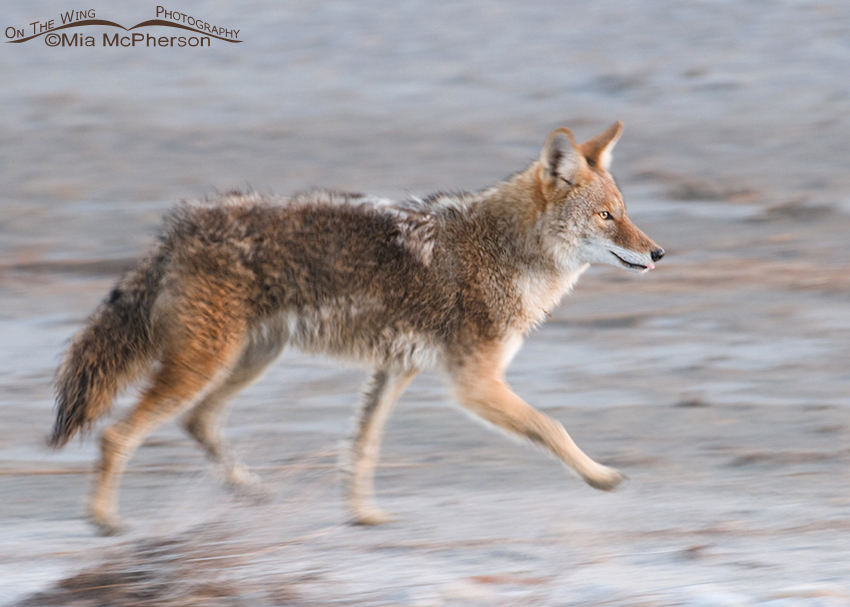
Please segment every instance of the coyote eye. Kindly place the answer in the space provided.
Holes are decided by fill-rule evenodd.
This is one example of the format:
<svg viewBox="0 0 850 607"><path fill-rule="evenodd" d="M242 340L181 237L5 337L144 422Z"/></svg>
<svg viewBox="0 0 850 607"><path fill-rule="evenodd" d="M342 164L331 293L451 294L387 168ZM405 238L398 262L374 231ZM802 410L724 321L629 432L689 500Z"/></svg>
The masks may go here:
<svg viewBox="0 0 850 607"><path fill-rule="evenodd" d="M613 218L609 212L607 211L602 211L597 214L603 219L608 220L612 220Z"/></svg>

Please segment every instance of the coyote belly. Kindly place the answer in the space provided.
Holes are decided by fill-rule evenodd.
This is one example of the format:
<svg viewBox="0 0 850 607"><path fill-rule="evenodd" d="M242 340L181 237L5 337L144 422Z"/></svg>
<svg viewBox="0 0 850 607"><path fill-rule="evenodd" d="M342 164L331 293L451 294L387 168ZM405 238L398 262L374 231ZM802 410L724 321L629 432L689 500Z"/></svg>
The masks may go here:
<svg viewBox="0 0 850 607"><path fill-rule="evenodd" d="M220 421L229 397L256 378L286 346L356 361L372 369L351 447L348 494L354 521L370 525L386 519L373 503L373 478L383 427L398 396L419 370L436 369L446 376L457 402L489 423L543 446L594 487L612 490L623 478L617 471L594 462L575 445L561 424L530 407L510 390L503 373L525 336L568 291L590 263L603 262L643 273L665 253L627 219L624 202L608 170L610 152L622 129L620 122L579 146L567 128L550 133L537 162L506 181L476 193L440 194L398 202L352 193L318 190L287 198L231 193L213 201L182 204L168 216L157 247L113 289L72 342L57 375L57 417L50 443L58 448L107 413L117 392L143 377L147 383L139 401L127 416L105 430L101 439L102 460L88 512L104 533L118 531L117 494L121 475L134 450L162 422L186 411L186 428L235 487L249 487L259 482L237 459L221 434Z"/></svg>

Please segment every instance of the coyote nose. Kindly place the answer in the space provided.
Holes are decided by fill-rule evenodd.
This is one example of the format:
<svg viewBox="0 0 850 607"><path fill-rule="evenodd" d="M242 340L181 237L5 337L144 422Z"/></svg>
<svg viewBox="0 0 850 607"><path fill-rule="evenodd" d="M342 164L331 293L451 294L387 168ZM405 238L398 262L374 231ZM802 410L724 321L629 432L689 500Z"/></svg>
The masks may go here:
<svg viewBox="0 0 850 607"><path fill-rule="evenodd" d="M651 252L650 254L653 261L657 261L659 260L664 256L665 252L662 248L658 248L658 249Z"/></svg>

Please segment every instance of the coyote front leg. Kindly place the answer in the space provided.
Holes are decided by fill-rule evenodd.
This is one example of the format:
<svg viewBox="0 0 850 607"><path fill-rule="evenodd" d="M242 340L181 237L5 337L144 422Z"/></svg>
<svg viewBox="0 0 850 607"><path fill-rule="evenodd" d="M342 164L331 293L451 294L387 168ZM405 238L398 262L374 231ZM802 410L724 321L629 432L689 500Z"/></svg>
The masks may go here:
<svg viewBox="0 0 850 607"><path fill-rule="evenodd" d="M501 372L477 365L469 365L454 373L455 394L460 404L488 422L504 430L527 439L545 448L573 470L592 487L604 490L613 490L624 478L617 470L599 464L586 455L575 443L561 424L530 406L514 393L502 377Z"/></svg>
<svg viewBox="0 0 850 607"><path fill-rule="evenodd" d="M366 525L380 524L389 520L389 516L374 505L374 471L378 460L383 429L397 399L416 374L415 370L402 371L383 369L374 373L367 386L357 422L356 434L350 449L350 459L349 502L355 523Z"/></svg>

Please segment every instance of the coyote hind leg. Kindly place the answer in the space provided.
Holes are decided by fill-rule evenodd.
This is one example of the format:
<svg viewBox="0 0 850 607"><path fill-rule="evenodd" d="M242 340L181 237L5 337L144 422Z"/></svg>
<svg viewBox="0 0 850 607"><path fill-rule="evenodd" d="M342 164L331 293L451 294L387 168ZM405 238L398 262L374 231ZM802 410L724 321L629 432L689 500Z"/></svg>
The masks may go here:
<svg viewBox="0 0 850 607"><path fill-rule="evenodd" d="M184 422L184 427L201 446L209 458L223 471L225 482L228 487L242 491L254 497L263 498L267 497L262 490L261 480L254 474L238 459L222 432L222 428L228 409L228 399L255 380L279 354L283 347L283 339L269 340L249 344L241 354L232 372L223 383L192 408Z"/></svg>
<svg viewBox="0 0 850 607"><path fill-rule="evenodd" d="M183 335L176 335L160 359L161 365L136 405L128 415L104 431L101 440L101 460L93 493L90 498L88 509L90 517L104 535L121 532L122 526L117 514L118 493L121 477L129 459L149 434L165 421L188 409L221 384L229 374L243 344L244 328L240 322L225 318L203 319L199 315L194 318L220 329L216 331L191 330L191 324Z"/></svg>
<svg viewBox="0 0 850 607"><path fill-rule="evenodd" d="M386 522L391 518L374 505L374 471L379 457L380 445L384 427L398 398L416 374L415 370L398 371L385 369L376 371L371 378L364 395L364 399L357 422L356 434L350 449L350 475L348 491L349 504L355 524L374 525Z"/></svg>
<svg viewBox="0 0 850 607"><path fill-rule="evenodd" d="M545 448L578 474L585 482L597 489L613 490L625 477L615 469L597 463L583 452L575 443L561 424L530 406L514 393L499 374L487 373L485 368L468 368L454 374L455 393L460 404L488 422L510 433L527 439Z"/></svg>

